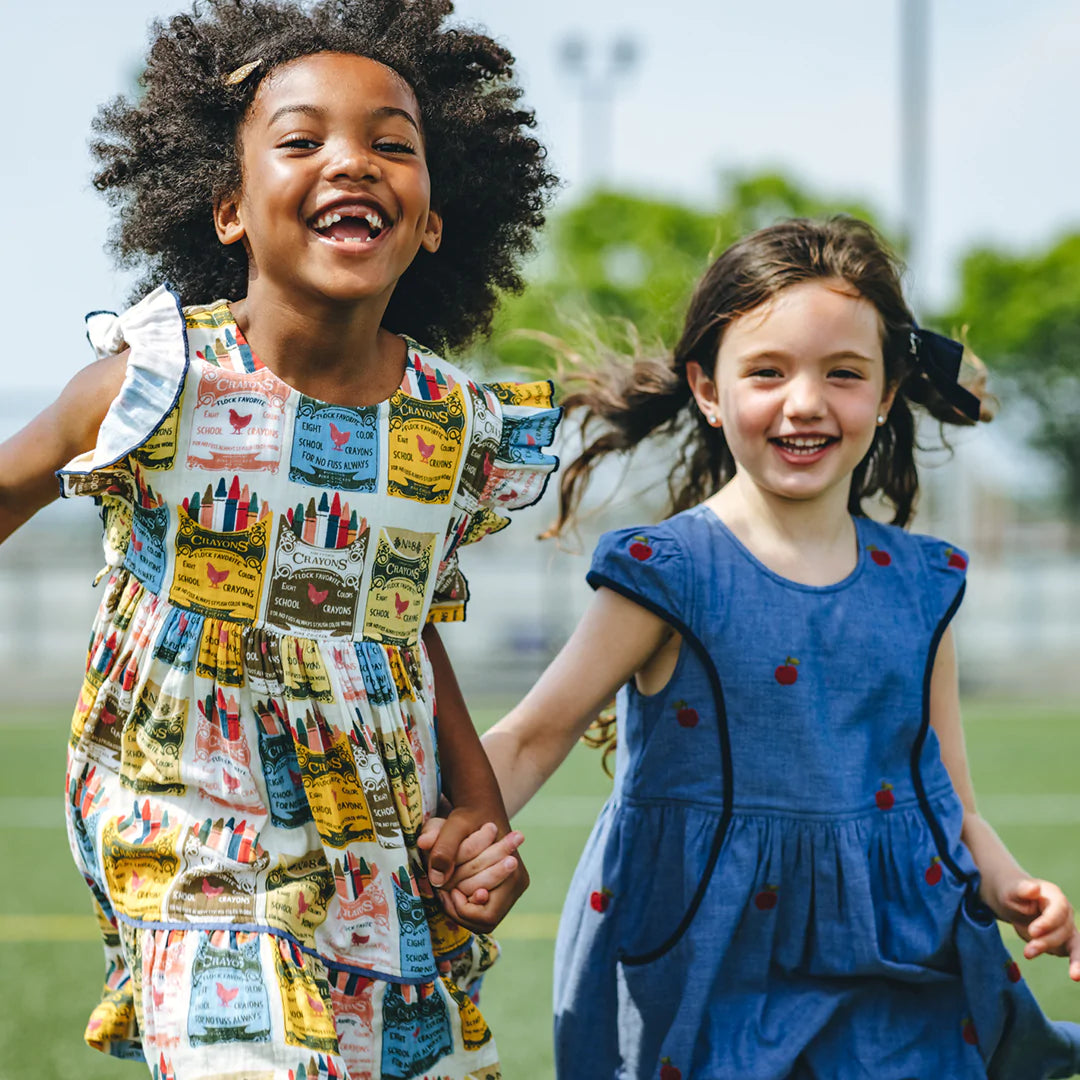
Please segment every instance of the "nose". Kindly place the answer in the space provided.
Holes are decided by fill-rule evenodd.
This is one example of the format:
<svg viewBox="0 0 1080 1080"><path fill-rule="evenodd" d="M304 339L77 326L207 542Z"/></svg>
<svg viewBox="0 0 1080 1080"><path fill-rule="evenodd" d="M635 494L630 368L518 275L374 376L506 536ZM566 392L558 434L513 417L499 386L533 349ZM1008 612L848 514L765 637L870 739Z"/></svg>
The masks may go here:
<svg viewBox="0 0 1080 1080"><path fill-rule="evenodd" d="M351 141L339 143L327 164L325 171L326 180L334 181L378 181L382 174L376 156L363 144Z"/></svg>
<svg viewBox="0 0 1080 1080"><path fill-rule="evenodd" d="M825 401L824 386L821 379L808 372L797 376L789 382L784 402L784 414L786 418L794 420L808 420L819 419L825 414Z"/></svg>

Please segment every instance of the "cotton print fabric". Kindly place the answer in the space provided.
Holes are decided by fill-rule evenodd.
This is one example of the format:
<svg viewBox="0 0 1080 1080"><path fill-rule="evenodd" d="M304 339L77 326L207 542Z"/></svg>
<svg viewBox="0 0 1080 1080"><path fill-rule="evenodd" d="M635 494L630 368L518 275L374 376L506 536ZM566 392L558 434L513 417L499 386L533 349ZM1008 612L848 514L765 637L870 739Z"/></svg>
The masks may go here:
<svg viewBox="0 0 1080 1080"><path fill-rule="evenodd" d="M938 1080L1035 1080L1080 1072L1080 1025L1047 1021L1006 949L991 912L978 899L978 872L960 838L963 810L943 765L928 713L928 677L940 638L961 602L968 557L942 541L856 518L859 557L853 573L834 585L818 588L786 580L761 564L708 508L702 505L658 525L610 532L599 543L588 581L616 591L666 619L684 638L674 674L664 690L647 697L629 683L619 694L615 785L588 841L566 900L557 940L555 988L556 1067L559 1080Z"/></svg>
<svg viewBox="0 0 1080 1080"><path fill-rule="evenodd" d="M458 549L506 526L506 512L537 500L558 460L545 453L559 419L549 384L477 383L410 340L403 386L384 403L352 409L308 398L279 380L254 357L224 301L188 309L164 286L122 315L94 314L88 327L99 356L130 348L125 380L93 450L61 472L64 494L94 496L102 505L107 569L68 753L68 823L73 853L94 897L107 957L106 987L85 1033L91 1045L119 1057L145 1057L156 1080L193 1078L402 1080L417 1076L494 1080L499 1074L494 1040L474 1000L481 974L495 961L497 946L447 920L423 872L415 842L440 793L432 670L420 637L425 622L464 619L469 589L458 565Z"/></svg>

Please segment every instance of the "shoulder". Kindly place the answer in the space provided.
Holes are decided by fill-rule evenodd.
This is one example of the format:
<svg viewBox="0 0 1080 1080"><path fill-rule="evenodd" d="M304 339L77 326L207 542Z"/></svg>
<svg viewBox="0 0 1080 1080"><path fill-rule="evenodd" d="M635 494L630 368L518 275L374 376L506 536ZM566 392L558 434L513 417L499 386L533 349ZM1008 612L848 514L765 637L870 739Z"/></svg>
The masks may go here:
<svg viewBox="0 0 1080 1080"><path fill-rule="evenodd" d="M866 518L861 520L860 531L863 542L867 548L888 554L890 562L897 559L911 563L913 568L950 576L963 575L968 566L968 554L957 545L943 539L924 534L910 532L897 526L878 522Z"/></svg>

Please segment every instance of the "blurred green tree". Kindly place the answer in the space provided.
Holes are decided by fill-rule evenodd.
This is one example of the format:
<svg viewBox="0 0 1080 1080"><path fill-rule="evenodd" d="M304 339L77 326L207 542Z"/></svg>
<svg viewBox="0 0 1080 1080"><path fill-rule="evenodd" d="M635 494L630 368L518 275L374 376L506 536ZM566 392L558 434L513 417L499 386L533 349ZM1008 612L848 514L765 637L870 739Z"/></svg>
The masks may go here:
<svg viewBox="0 0 1080 1080"><path fill-rule="evenodd" d="M710 210L613 191L598 191L552 215L542 251L534 264L529 287L522 295L507 298L496 321L489 359L497 364L547 375L552 370L553 354L534 334L550 335L571 346L595 335L610 344L620 344L630 325L643 342L674 345L692 288L715 255L744 234L783 218L846 212L877 223L877 215L866 206L850 200L822 198L784 175L769 173L728 178L718 206Z"/></svg>
<svg viewBox="0 0 1080 1080"><path fill-rule="evenodd" d="M1080 520L1080 235L1072 234L1056 240L1047 250L1023 256L982 247L971 252L962 261L959 300L943 322L969 326L969 343L994 372L1004 376L1006 396L1024 395L1034 404L1038 419L1030 441L1063 466L1065 509L1074 520Z"/></svg>

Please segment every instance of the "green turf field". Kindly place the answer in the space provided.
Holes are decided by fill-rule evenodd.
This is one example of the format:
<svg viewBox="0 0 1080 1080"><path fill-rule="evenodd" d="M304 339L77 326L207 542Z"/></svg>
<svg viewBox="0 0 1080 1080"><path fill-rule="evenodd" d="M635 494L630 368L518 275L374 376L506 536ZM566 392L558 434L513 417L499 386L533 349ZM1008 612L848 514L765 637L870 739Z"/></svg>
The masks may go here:
<svg viewBox="0 0 1080 1080"><path fill-rule="evenodd" d="M0 718L0 860L7 885L0 895L0 967L6 1007L0 1011L0 1080L90 1080L145 1076L144 1069L105 1058L82 1046L81 1032L101 979L101 958L83 884L70 860L61 816L66 718L56 710ZM528 836L523 850L533 885L500 930L504 956L485 984L484 1010L496 1034L507 1080L547 1080L552 1076L550 1041L551 957L560 902L593 817L608 787L596 753L581 747L516 823ZM1080 899L1080 788L1075 765L1080 759L1080 719L1077 710L971 705L966 710L969 755L982 809L1030 872L1058 881L1076 902ZM1080 986L1068 982L1064 961L1044 958L1021 966L1047 1011L1058 1018L1080 1021ZM495 711L476 710L481 724L495 719Z"/></svg>

